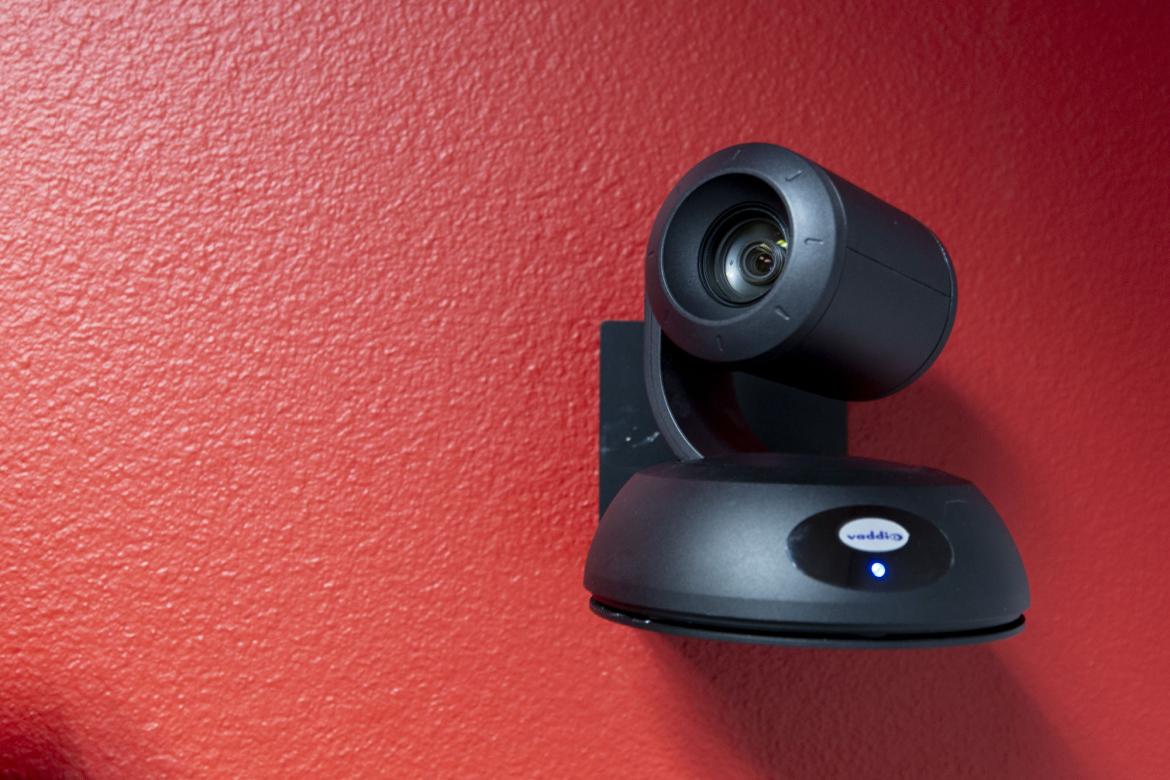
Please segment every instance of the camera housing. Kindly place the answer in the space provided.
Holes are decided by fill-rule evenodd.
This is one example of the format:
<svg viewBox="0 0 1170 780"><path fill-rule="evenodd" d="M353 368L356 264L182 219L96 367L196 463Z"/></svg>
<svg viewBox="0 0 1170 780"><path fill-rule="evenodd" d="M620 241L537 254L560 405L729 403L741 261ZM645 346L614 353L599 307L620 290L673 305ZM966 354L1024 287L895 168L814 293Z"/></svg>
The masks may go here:
<svg viewBox="0 0 1170 780"><path fill-rule="evenodd" d="M585 582L594 612L616 622L660 631L743 641L834 646L953 644L995 639L1020 630L1029 599L1026 575L1014 543L990 502L969 482L935 470L808 451L770 452L736 394L736 376L747 375L772 387L777 406L768 411L778 425L800 426L792 388L828 399L859 401L884 397L911 383L929 368L943 348L955 318L956 284L950 258L934 234L919 221L790 150L766 144L746 144L719 151L688 172L672 190L654 222L647 251L642 383L653 422L674 458L633 474L606 509L586 562Z"/></svg>
<svg viewBox="0 0 1170 780"><path fill-rule="evenodd" d="M826 396L850 400L867 400L885 396L912 382L928 368L944 346L955 316L956 282L948 254L933 234L917 220L790 150L764 144L747 144L722 151L697 164L673 189L654 222L647 254L646 298L667 339L696 358L719 364L738 364L736 368ZM760 292L751 300L733 301L720 295L721 284L735 274L762 241L730 241L721 235L742 230L745 226L773 224L783 243L778 270L766 284L741 283ZM757 226L750 236L763 236L767 230Z"/></svg>

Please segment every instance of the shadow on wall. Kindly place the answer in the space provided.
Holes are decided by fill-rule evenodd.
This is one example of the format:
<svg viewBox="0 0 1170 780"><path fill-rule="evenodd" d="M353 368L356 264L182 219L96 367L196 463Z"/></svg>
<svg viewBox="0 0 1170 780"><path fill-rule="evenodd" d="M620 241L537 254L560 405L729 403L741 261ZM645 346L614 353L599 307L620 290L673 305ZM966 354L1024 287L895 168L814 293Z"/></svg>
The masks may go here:
<svg viewBox="0 0 1170 780"><path fill-rule="evenodd" d="M1079 773L1069 753L1038 710L989 647L874 651L797 649L744 645L650 634L645 637L687 707L764 778L800 778L1076 777ZM704 765L704 756L695 755L696 766Z"/></svg>
<svg viewBox="0 0 1170 780"><path fill-rule="evenodd" d="M79 758L71 737L57 718L48 713L26 708L0 708L0 780L85 780L88 776Z"/></svg>

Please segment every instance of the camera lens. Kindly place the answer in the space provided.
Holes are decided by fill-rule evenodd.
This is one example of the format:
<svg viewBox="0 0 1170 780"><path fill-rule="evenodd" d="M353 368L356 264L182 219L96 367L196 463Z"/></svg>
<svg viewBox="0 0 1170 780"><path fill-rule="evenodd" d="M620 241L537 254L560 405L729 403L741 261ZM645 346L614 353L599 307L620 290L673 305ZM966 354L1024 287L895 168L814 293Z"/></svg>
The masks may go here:
<svg viewBox="0 0 1170 780"><path fill-rule="evenodd" d="M754 284L767 284L773 281L779 270L780 264L776 256L779 246L776 242L756 242L745 249L740 264L740 270L748 281Z"/></svg>
<svg viewBox="0 0 1170 780"><path fill-rule="evenodd" d="M788 238L785 226L772 210L762 205L746 204L731 209L715 220L704 239L700 255L702 277L709 292L722 302L732 305L745 305L763 297L783 271L788 251Z"/></svg>

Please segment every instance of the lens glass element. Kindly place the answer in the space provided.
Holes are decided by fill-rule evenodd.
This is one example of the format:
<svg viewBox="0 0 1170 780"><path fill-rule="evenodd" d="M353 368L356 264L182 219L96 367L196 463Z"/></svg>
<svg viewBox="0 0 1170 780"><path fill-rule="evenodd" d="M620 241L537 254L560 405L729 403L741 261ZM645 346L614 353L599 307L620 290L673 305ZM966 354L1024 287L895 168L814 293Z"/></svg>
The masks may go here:
<svg viewBox="0 0 1170 780"><path fill-rule="evenodd" d="M700 254L701 274L708 291L723 303L740 306L753 302L764 295L781 275L788 256L788 235L784 224L770 208L755 204L744 204L729 210L715 220L704 239Z"/></svg>

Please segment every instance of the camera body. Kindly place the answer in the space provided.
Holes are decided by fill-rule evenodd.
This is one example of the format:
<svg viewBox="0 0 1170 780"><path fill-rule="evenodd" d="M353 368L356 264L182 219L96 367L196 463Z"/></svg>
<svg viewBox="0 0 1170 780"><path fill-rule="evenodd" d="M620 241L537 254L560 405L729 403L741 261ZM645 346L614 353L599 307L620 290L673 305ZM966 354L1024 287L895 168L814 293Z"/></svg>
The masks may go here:
<svg viewBox="0 0 1170 780"><path fill-rule="evenodd" d="M940 241L917 220L790 150L764 144L746 144L717 152L688 172L670 193L653 226L647 254L645 287L648 304L667 339L694 357L735 368L835 399L866 400L889 395L920 376L941 352L955 317L956 283L950 260ZM768 244L775 249L769 260L762 255ZM770 275L751 273L766 266Z"/></svg>
<svg viewBox="0 0 1170 780"><path fill-rule="evenodd" d="M1029 600L1027 578L1011 536L988 500L968 481L934 470L860 458L768 451L742 409L734 380L741 373L772 383L774 398L791 404L793 387L826 398L859 401L885 397L922 376L942 350L955 318L956 284L950 258L937 238L919 221L792 151L768 144L746 144L719 151L682 176L654 221L646 257L646 293L642 377L653 421L675 459L634 473L606 509L586 561L585 582L595 614L640 629L738 641L825 646L895 646L957 644L1001 638L1021 630ZM779 403L770 413L783 421L798 412Z"/></svg>

